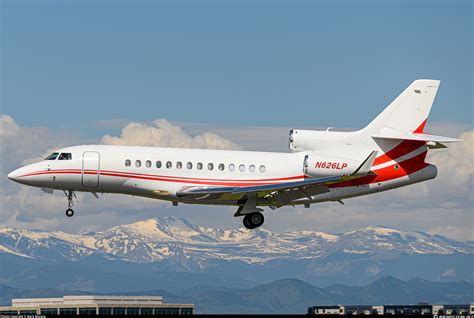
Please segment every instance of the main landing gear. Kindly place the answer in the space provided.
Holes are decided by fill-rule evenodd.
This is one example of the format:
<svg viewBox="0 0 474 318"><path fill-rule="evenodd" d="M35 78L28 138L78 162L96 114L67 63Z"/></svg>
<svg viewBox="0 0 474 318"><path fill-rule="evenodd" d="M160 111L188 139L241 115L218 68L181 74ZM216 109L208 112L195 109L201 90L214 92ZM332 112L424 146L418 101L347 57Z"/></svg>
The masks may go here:
<svg viewBox="0 0 474 318"><path fill-rule="evenodd" d="M74 215L74 211L72 208L72 207L74 203L73 201L74 197L77 201L77 198L74 192L69 190L68 191L64 191L68 201L68 208L65 213L67 217L71 217Z"/></svg>
<svg viewBox="0 0 474 318"><path fill-rule="evenodd" d="M248 214L244 216L243 221L243 225L248 229L254 229L261 226L264 222L264 218L263 214L259 212L255 212L255 213Z"/></svg>
<svg viewBox="0 0 474 318"><path fill-rule="evenodd" d="M263 209L257 207L256 203L257 203L255 194L252 196L247 196L247 198L243 204L239 206L238 211L233 215L236 217L243 216L243 225L248 229L254 229L260 227L264 222L264 217L262 213Z"/></svg>

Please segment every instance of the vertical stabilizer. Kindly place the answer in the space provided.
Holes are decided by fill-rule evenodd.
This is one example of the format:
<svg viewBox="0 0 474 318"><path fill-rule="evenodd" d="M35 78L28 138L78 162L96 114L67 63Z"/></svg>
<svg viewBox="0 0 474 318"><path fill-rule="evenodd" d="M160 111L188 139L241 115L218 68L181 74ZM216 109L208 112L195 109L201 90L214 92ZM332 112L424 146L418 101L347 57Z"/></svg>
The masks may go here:
<svg viewBox="0 0 474 318"><path fill-rule="evenodd" d="M405 133L422 133L429 114L440 83L440 80L432 80L420 79L415 81L401 94L381 113L363 130L367 130L372 134L377 133L381 133L385 135Z"/></svg>

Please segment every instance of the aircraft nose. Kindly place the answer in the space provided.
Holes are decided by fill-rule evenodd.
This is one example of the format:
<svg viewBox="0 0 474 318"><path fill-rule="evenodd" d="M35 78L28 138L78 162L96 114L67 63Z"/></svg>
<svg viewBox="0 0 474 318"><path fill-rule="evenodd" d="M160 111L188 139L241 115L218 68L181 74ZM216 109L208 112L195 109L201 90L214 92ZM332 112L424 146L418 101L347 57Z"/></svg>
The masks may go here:
<svg viewBox="0 0 474 318"><path fill-rule="evenodd" d="M19 169L17 169L9 173L7 177L11 180L16 181L17 181L18 178L20 174L19 171Z"/></svg>

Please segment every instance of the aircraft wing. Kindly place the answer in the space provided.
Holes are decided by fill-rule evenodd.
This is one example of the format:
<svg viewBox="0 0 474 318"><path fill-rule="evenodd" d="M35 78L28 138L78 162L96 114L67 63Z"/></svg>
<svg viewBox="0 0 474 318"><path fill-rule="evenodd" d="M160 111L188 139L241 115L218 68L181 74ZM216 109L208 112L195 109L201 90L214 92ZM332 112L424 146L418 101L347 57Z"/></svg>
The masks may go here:
<svg viewBox="0 0 474 318"><path fill-rule="evenodd" d="M343 180L347 180L347 176L331 176L333 177L316 178L306 179L302 181L289 182L274 184L269 184L254 186L228 187L185 187L176 193L179 198L190 198L198 201L201 200L205 201L210 200L232 200L237 201L242 200L249 196L255 196L258 198L265 198L269 205L273 207L280 207L287 204L296 199L310 196L330 191L325 185L334 182L338 182Z"/></svg>
<svg viewBox="0 0 474 318"><path fill-rule="evenodd" d="M261 193L277 191L321 185L327 182L334 182L341 181L342 176L332 176L334 177L314 178L308 179L301 181L290 182L273 184L269 184L254 186L228 187L185 187L178 192L176 196L180 197L190 194L234 194Z"/></svg>

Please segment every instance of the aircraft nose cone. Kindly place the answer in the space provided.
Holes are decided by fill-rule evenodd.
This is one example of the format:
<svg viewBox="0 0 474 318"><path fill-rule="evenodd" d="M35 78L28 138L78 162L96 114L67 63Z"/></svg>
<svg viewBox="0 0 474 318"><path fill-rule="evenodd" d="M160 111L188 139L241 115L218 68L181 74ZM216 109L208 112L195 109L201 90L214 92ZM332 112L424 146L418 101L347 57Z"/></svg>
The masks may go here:
<svg viewBox="0 0 474 318"><path fill-rule="evenodd" d="M19 171L19 169L17 169L9 173L7 177L11 180L16 181L17 181L18 178L20 174Z"/></svg>

